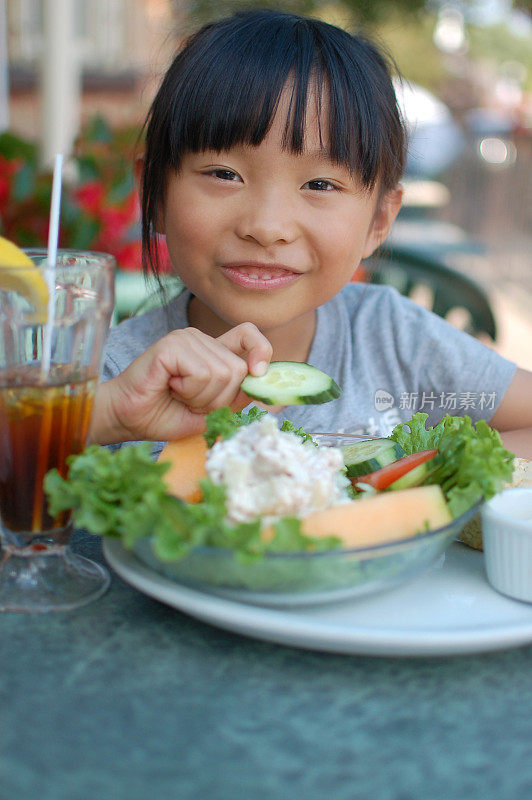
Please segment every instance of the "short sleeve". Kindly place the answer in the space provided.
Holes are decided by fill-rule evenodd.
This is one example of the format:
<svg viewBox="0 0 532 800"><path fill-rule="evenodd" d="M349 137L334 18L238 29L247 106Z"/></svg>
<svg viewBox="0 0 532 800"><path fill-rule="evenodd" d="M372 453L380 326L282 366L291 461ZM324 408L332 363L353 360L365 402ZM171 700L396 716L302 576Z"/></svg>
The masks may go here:
<svg viewBox="0 0 532 800"><path fill-rule="evenodd" d="M475 421L482 419L490 420L500 403L516 371L516 364L506 359L470 335L457 329L437 315L391 289L387 293L385 306L388 314L389 326L382 322L385 349L389 349L400 366L408 387L403 402L409 401L408 394L416 395L417 409L429 413L429 421L432 425L446 413L468 415Z"/></svg>

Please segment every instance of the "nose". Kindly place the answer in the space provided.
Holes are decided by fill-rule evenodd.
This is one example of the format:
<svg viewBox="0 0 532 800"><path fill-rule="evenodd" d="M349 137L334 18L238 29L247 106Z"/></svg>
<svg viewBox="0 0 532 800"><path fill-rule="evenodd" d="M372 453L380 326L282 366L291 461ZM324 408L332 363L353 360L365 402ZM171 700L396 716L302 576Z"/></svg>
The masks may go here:
<svg viewBox="0 0 532 800"><path fill-rule="evenodd" d="M262 246L267 247L279 243L289 243L297 237L297 224L293 207L288 198L284 198L280 192L271 189L247 197L246 202L238 221L236 228L236 232L239 237L248 241L254 241Z"/></svg>

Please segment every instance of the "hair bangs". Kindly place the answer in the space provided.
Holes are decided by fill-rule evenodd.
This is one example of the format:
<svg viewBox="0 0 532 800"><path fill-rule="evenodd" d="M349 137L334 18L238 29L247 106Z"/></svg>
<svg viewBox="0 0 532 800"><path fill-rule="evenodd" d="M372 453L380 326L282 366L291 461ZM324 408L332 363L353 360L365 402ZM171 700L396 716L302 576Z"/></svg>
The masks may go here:
<svg viewBox="0 0 532 800"><path fill-rule="evenodd" d="M220 40L217 47L202 48L195 63L195 79L181 80L181 92L174 100L169 121L169 141L171 165L178 170L183 153L210 149L217 151L227 150L238 144L259 146L266 136L278 109L281 96L287 86L293 85L286 125L286 146L299 153L303 149L306 107L315 46L309 36L302 48L293 46L299 39L297 31L286 26L272 26L270 19L266 17L264 26L256 28L252 37L240 37L224 44L225 35L222 25L215 33ZM227 58L227 47L231 52L231 59Z"/></svg>
<svg viewBox="0 0 532 800"><path fill-rule="evenodd" d="M321 144L326 155L336 162L346 165L371 190L380 176L383 157L392 158L399 142L390 143L384 127L397 128L397 119L384 119L391 102L397 115L395 96L382 97L384 76L388 75L388 64L371 42L319 21L294 15L262 11L242 13L206 26L191 38L170 69L158 95L165 107L168 165L178 170L184 153L206 150L223 151L240 144L259 146L269 131L285 88L290 94L283 146L296 153L303 152L309 103L315 102ZM404 159L400 156L397 161L400 170Z"/></svg>

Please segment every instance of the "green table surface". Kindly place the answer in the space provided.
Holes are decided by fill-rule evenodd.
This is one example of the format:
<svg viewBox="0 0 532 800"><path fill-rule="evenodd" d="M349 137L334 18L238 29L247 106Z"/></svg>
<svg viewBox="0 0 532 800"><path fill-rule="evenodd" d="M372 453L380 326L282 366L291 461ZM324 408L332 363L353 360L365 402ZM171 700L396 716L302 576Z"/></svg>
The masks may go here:
<svg viewBox="0 0 532 800"><path fill-rule="evenodd" d="M98 602L74 612L44 615L0 614L1 696L0 800L165 800L169 799L260 800L286 799L329 800L508 800L532 798L532 646L463 658L382 658L345 656L299 650L238 636L196 621L132 589L113 573L111 589ZM73 538L76 551L102 561L101 542L78 531Z"/></svg>

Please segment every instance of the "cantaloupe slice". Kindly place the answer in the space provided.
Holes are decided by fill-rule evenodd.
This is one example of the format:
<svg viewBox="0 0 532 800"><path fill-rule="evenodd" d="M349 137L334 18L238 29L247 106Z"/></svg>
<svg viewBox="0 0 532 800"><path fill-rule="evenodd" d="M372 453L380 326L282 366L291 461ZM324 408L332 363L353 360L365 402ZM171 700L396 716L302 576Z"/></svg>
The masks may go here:
<svg viewBox="0 0 532 800"><path fill-rule="evenodd" d="M302 525L305 534L316 537L334 535L340 537L346 547L370 546L412 536L427 529L433 529L447 525L453 520L440 486L434 485L378 494L368 498L360 499L313 513L304 519Z"/></svg>
<svg viewBox="0 0 532 800"><path fill-rule="evenodd" d="M168 442L159 455L158 461L171 463L170 469L164 474L163 478L167 485L169 492L183 500L192 503L199 502L202 498L202 492L198 484L200 479L206 477L205 463L207 447L203 434L199 433L174 441Z"/></svg>

